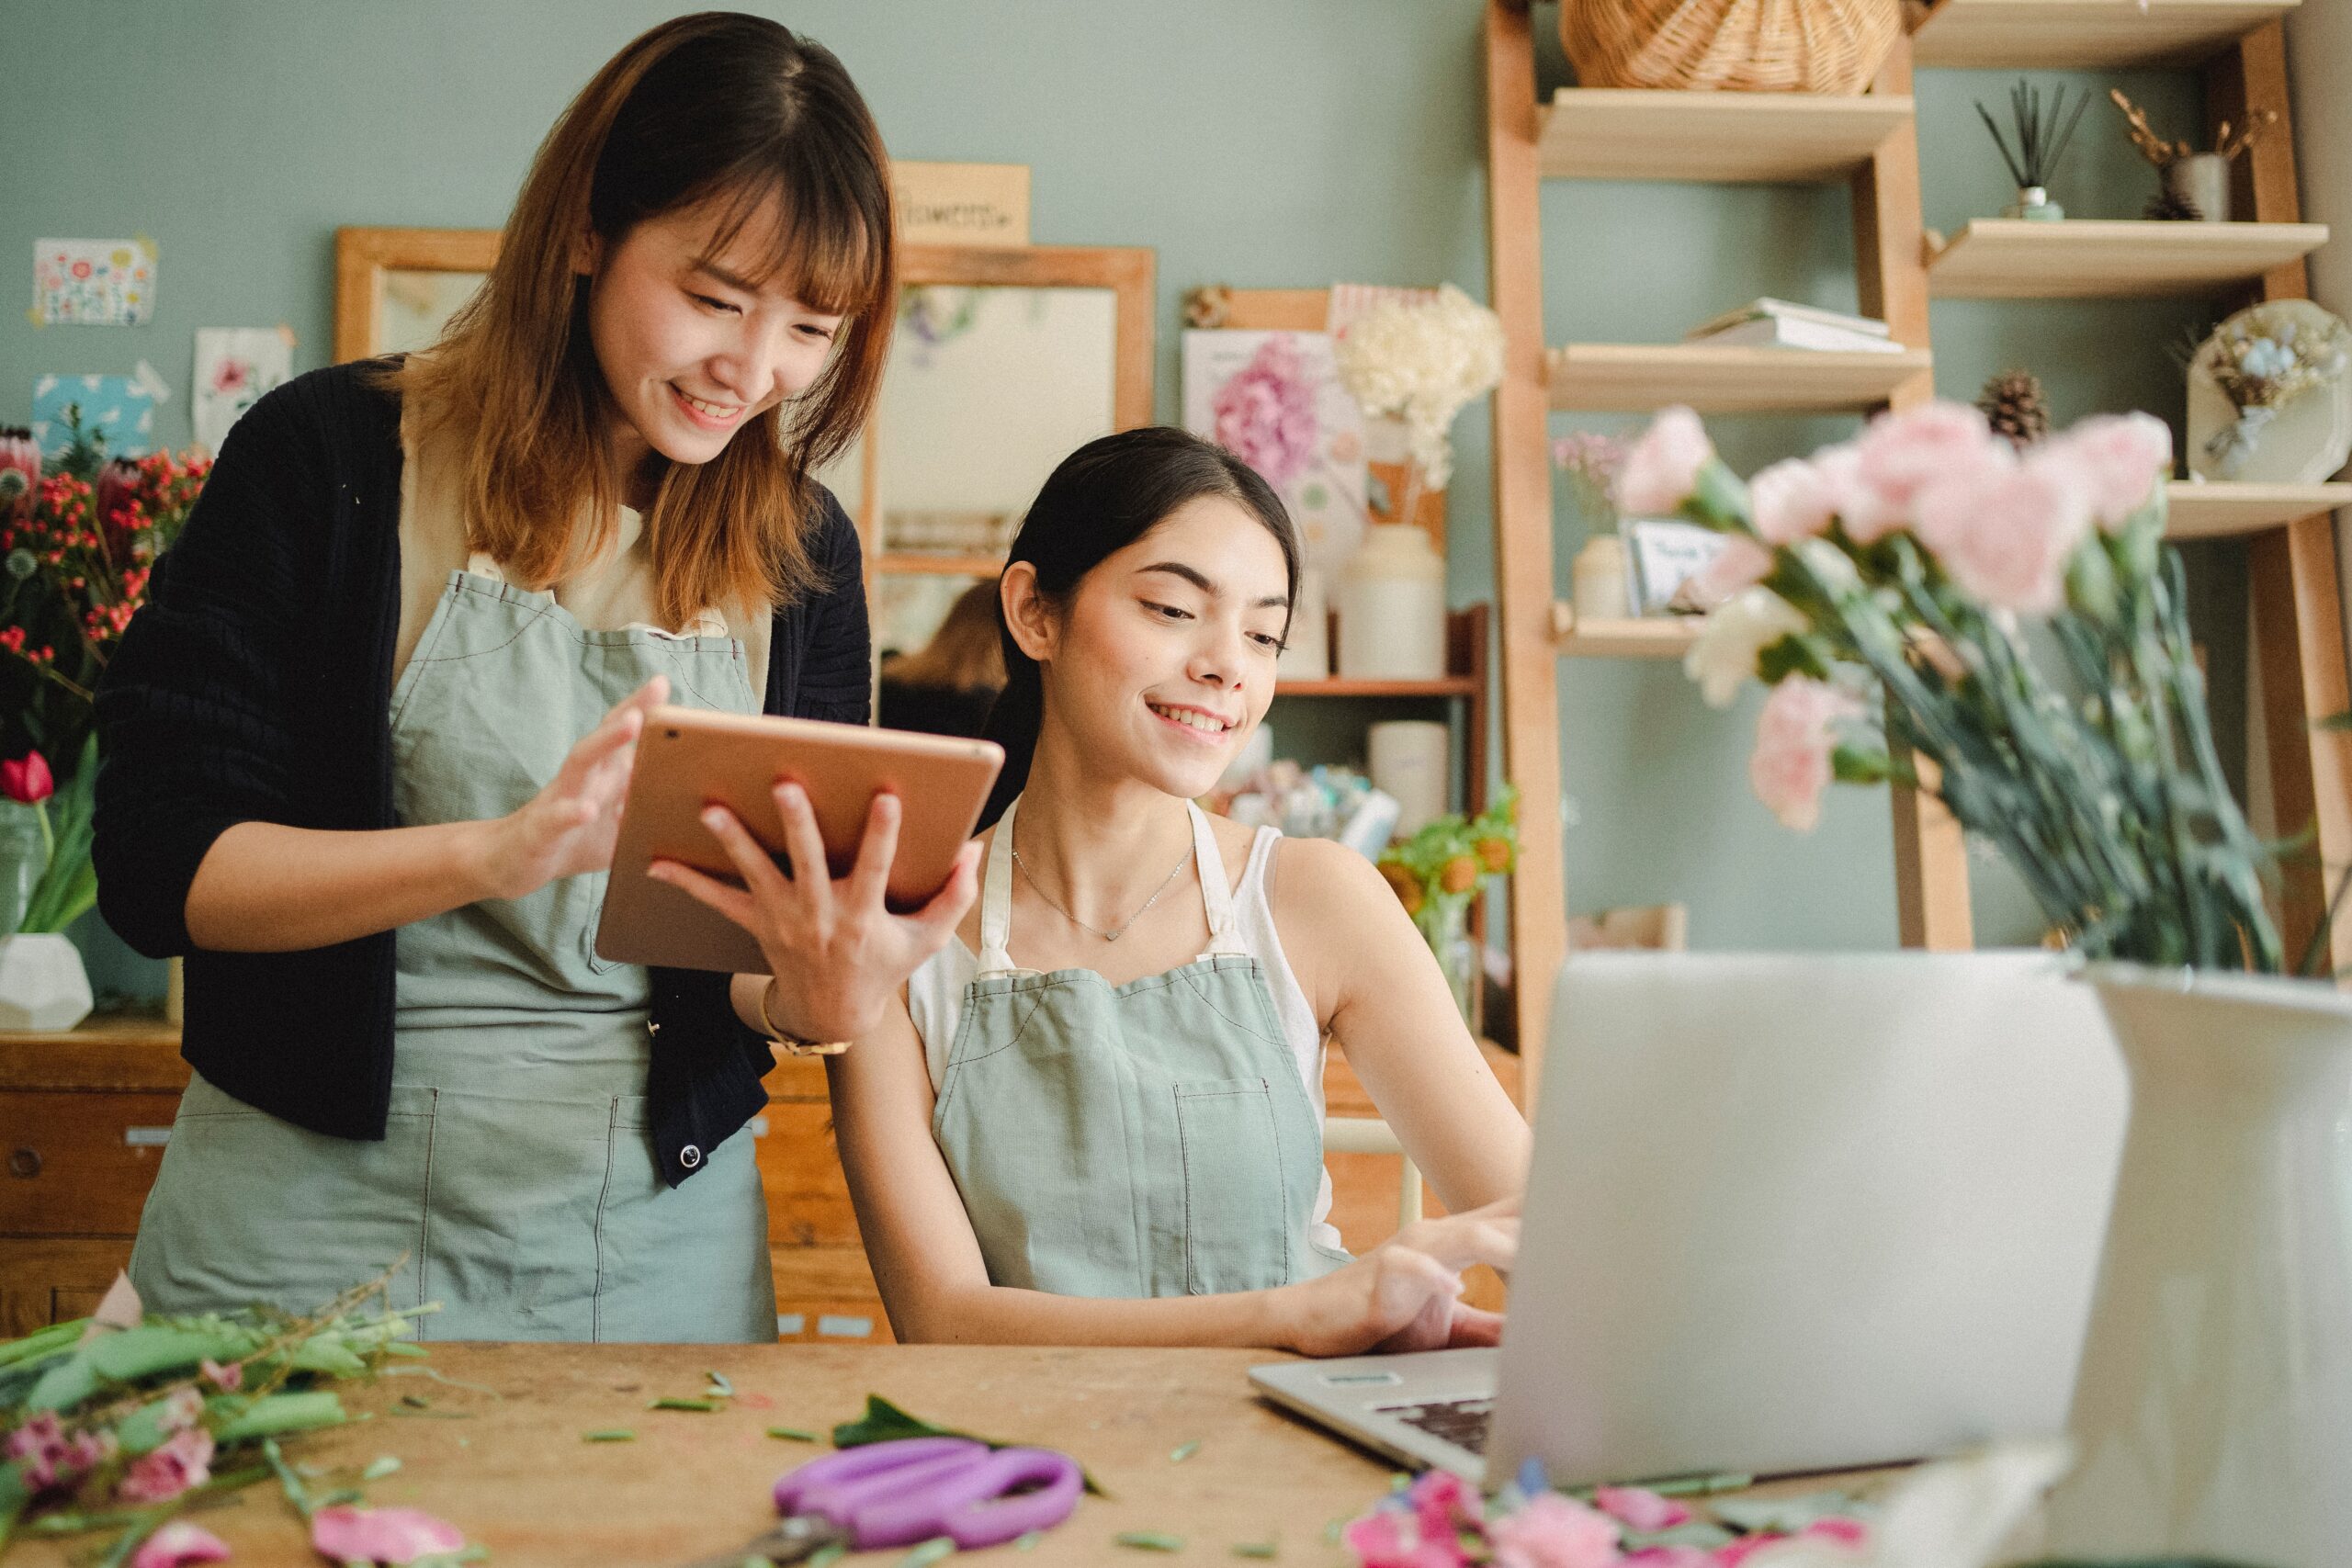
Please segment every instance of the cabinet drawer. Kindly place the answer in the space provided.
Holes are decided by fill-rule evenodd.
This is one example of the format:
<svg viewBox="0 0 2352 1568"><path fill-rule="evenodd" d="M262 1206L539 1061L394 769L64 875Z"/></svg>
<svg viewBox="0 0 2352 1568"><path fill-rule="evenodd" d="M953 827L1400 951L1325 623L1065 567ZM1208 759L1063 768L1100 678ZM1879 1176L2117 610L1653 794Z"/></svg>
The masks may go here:
<svg viewBox="0 0 2352 1568"><path fill-rule="evenodd" d="M175 1093L0 1092L0 1234L40 1235L134 1235L179 1100Z"/></svg>

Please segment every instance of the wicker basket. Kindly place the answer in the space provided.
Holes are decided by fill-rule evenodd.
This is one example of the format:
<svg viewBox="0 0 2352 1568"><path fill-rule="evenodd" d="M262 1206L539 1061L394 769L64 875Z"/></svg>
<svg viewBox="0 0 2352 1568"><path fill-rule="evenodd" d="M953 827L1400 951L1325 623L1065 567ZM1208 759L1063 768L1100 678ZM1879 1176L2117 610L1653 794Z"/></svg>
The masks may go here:
<svg viewBox="0 0 2352 1568"><path fill-rule="evenodd" d="M1901 30L1900 0L1562 0L1561 32L1566 51L1583 86L1851 94L1861 92L1874 76Z"/></svg>

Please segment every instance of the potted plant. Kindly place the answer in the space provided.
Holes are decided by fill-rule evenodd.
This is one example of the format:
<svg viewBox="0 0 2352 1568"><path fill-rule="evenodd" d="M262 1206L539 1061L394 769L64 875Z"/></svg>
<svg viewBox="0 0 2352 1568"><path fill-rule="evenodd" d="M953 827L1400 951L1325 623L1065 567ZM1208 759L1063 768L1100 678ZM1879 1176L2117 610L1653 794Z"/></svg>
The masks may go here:
<svg viewBox="0 0 2352 1568"><path fill-rule="evenodd" d="M1456 812L1433 818L1382 852L1376 863L1437 957L1460 1011L1472 1032L1478 1032L1482 953L1467 925L1468 910L1487 877L1508 874L1516 868L1518 791L1506 784L1487 808L1473 818Z"/></svg>
<svg viewBox="0 0 2352 1568"><path fill-rule="evenodd" d="M113 647L145 598L153 564L184 525L209 470L209 459L191 454L107 458L102 435L83 430L78 409L67 410L68 447L50 473L27 430L0 428L0 711L8 716L0 742L0 773L9 798L0 808L0 914L16 921L0 943L0 1028L62 1029L80 1021L92 1001L79 956L62 932L96 902L96 879L90 864L90 829L96 770L94 694Z"/></svg>
<svg viewBox="0 0 2352 1568"><path fill-rule="evenodd" d="M1719 706L1749 677L1768 683L1750 773L1756 791L1786 824L1810 827L1827 783L1901 780L1932 792L1975 838L1998 847L2099 990L2132 1079L2132 1119L2070 1422L2079 1464L2052 1499L2052 1544L2067 1554L2202 1553L2279 1564L2352 1562L2352 1491L2341 1483L2352 1440L2352 999L2310 973L2326 952L2325 923L2300 954L2286 950L2265 897L2278 852L2256 839L2224 780L2186 621L2183 567L2164 538L2170 431L2148 415L2099 416L2022 452L1994 435L1978 410L1943 402L1877 419L1857 440L1770 467L1744 483L1719 460L1690 410L1662 413L1628 456L1619 488L1643 512L1678 514L1729 535L1722 604L1686 665Z"/></svg>

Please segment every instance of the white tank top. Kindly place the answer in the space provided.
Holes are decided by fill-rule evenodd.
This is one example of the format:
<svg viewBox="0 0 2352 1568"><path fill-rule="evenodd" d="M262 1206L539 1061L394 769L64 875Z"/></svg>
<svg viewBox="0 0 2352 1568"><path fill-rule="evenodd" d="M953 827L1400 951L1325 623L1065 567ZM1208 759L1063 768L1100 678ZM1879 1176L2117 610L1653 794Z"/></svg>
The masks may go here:
<svg viewBox="0 0 2352 1568"><path fill-rule="evenodd" d="M1323 1038L1314 1010L1285 958L1271 911L1269 885L1274 851L1283 836L1278 828L1258 828L1242 876L1234 890L1234 931L1242 950L1260 963L1283 1033L1319 1127L1325 1112ZM909 1013L923 1045L928 1076L935 1095L942 1083L967 987L978 973L978 957L957 937L915 972L908 983ZM1337 1249L1341 1242L1328 1220L1333 1196L1327 1168L1313 1213L1317 1243Z"/></svg>

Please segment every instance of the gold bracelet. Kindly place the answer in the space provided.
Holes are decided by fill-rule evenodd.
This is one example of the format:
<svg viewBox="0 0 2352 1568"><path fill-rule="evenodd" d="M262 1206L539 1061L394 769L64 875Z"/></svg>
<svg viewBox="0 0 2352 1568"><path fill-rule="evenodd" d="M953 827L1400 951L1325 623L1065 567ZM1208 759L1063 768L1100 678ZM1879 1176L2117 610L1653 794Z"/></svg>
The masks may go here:
<svg viewBox="0 0 2352 1568"><path fill-rule="evenodd" d="M777 981L772 976L760 994L760 1019L772 1045L782 1048L787 1055L795 1056L835 1055L846 1052L851 1043L845 1040L831 1042L810 1042L781 1028L774 1021L770 1010L770 1001Z"/></svg>

